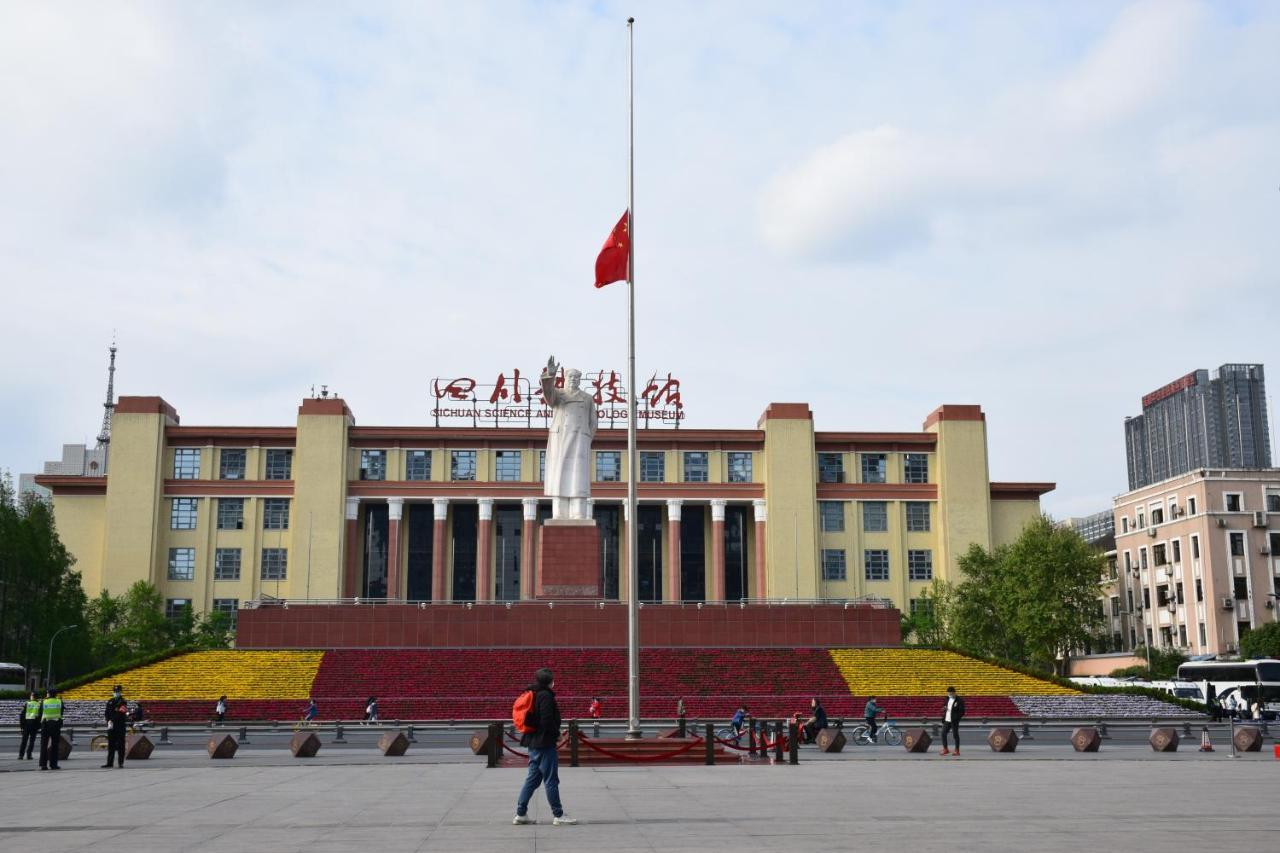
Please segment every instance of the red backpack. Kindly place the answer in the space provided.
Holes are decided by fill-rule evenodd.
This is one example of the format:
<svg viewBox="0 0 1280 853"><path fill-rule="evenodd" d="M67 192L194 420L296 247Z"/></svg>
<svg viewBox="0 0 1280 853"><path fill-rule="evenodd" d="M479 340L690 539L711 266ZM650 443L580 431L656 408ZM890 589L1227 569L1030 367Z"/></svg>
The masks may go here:
<svg viewBox="0 0 1280 853"><path fill-rule="evenodd" d="M518 697L513 706L512 713L512 718L515 729L522 734L532 734L536 732L536 727L533 723L534 705L535 694L533 690L526 690Z"/></svg>

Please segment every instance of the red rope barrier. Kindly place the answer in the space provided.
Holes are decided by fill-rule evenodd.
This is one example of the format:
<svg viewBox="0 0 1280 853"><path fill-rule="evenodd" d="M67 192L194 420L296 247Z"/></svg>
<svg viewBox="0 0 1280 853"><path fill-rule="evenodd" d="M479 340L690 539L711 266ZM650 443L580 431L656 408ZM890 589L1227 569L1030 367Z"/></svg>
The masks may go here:
<svg viewBox="0 0 1280 853"><path fill-rule="evenodd" d="M596 745L580 734L579 738L582 743L599 753L619 760L640 762L657 761L672 758L689 751L703 741L700 737L671 752L648 756L632 756L612 751Z"/></svg>
<svg viewBox="0 0 1280 853"><path fill-rule="evenodd" d="M528 753L522 753L518 751L507 745L505 741L502 744L503 749L516 756L522 758L527 758L529 757Z"/></svg>
<svg viewBox="0 0 1280 853"><path fill-rule="evenodd" d="M722 739L718 737L714 739L716 743L738 751L750 751L750 746L744 747L731 740ZM762 738L757 741L757 750L766 751L775 747L777 740L770 742ZM784 749L785 747L785 739L784 741Z"/></svg>

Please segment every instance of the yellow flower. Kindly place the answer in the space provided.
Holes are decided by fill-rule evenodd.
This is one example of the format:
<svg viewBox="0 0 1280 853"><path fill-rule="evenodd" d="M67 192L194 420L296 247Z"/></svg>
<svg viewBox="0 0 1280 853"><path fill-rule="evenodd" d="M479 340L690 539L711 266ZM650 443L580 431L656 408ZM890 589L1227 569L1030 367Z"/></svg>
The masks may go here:
<svg viewBox="0 0 1280 853"><path fill-rule="evenodd" d="M65 699L106 699L115 683L122 685L126 699L146 701L190 699L215 700L224 694L230 699L308 699L324 653L319 651L259 651L217 650L184 654L96 681L67 691Z"/></svg>
<svg viewBox="0 0 1280 853"><path fill-rule="evenodd" d="M1079 692L1052 682L1032 677L992 664L947 651L916 649L832 649L830 655L854 696L941 696L948 686L954 686L960 694L976 696L1041 695L1073 695Z"/></svg>

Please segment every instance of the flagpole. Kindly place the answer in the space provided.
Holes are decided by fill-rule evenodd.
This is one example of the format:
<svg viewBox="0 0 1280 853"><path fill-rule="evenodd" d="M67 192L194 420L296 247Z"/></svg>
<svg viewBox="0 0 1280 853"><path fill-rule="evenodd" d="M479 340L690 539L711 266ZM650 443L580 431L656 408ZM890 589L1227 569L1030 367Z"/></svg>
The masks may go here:
<svg viewBox="0 0 1280 853"><path fill-rule="evenodd" d="M628 39L629 143L628 180L628 252L627 275L628 307L628 401L627 446L628 466L626 511L628 586L628 739L640 739L639 646L637 460L637 393L635 358L635 304L634 281L635 234L634 185L634 55L633 16L627 19Z"/></svg>

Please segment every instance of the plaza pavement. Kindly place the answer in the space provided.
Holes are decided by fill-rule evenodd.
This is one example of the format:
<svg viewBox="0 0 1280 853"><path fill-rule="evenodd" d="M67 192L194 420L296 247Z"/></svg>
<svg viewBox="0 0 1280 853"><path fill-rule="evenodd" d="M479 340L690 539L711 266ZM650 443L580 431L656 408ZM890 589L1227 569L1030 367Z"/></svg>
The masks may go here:
<svg viewBox="0 0 1280 853"><path fill-rule="evenodd" d="M537 826L516 827L509 824L523 769L490 769L461 750L432 749L391 760L355 749L336 749L304 762L279 749L244 749L230 762L213 762L196 750L158 750L153 759L119 770L98 770L102 753L76 752L59 773L20 770L0 775L0 849L28 853L105 847L139 853L155 851L378 851L751 851L1016 851L1219 849L1275 849L1280 831L1274 800L1280 765L1269 752L1230 759L1228 752L1157 755L1136 745L1080 757L1067 748L1028 746L1013 756L995 756L984 747L959 760L887 750L778 767L761 762L712 767L680 766L562 768L562 792L568 812L583 822L576 827L553 827L541 793L531 807ZM23 767L7 757L0 769Z"/></svg>

